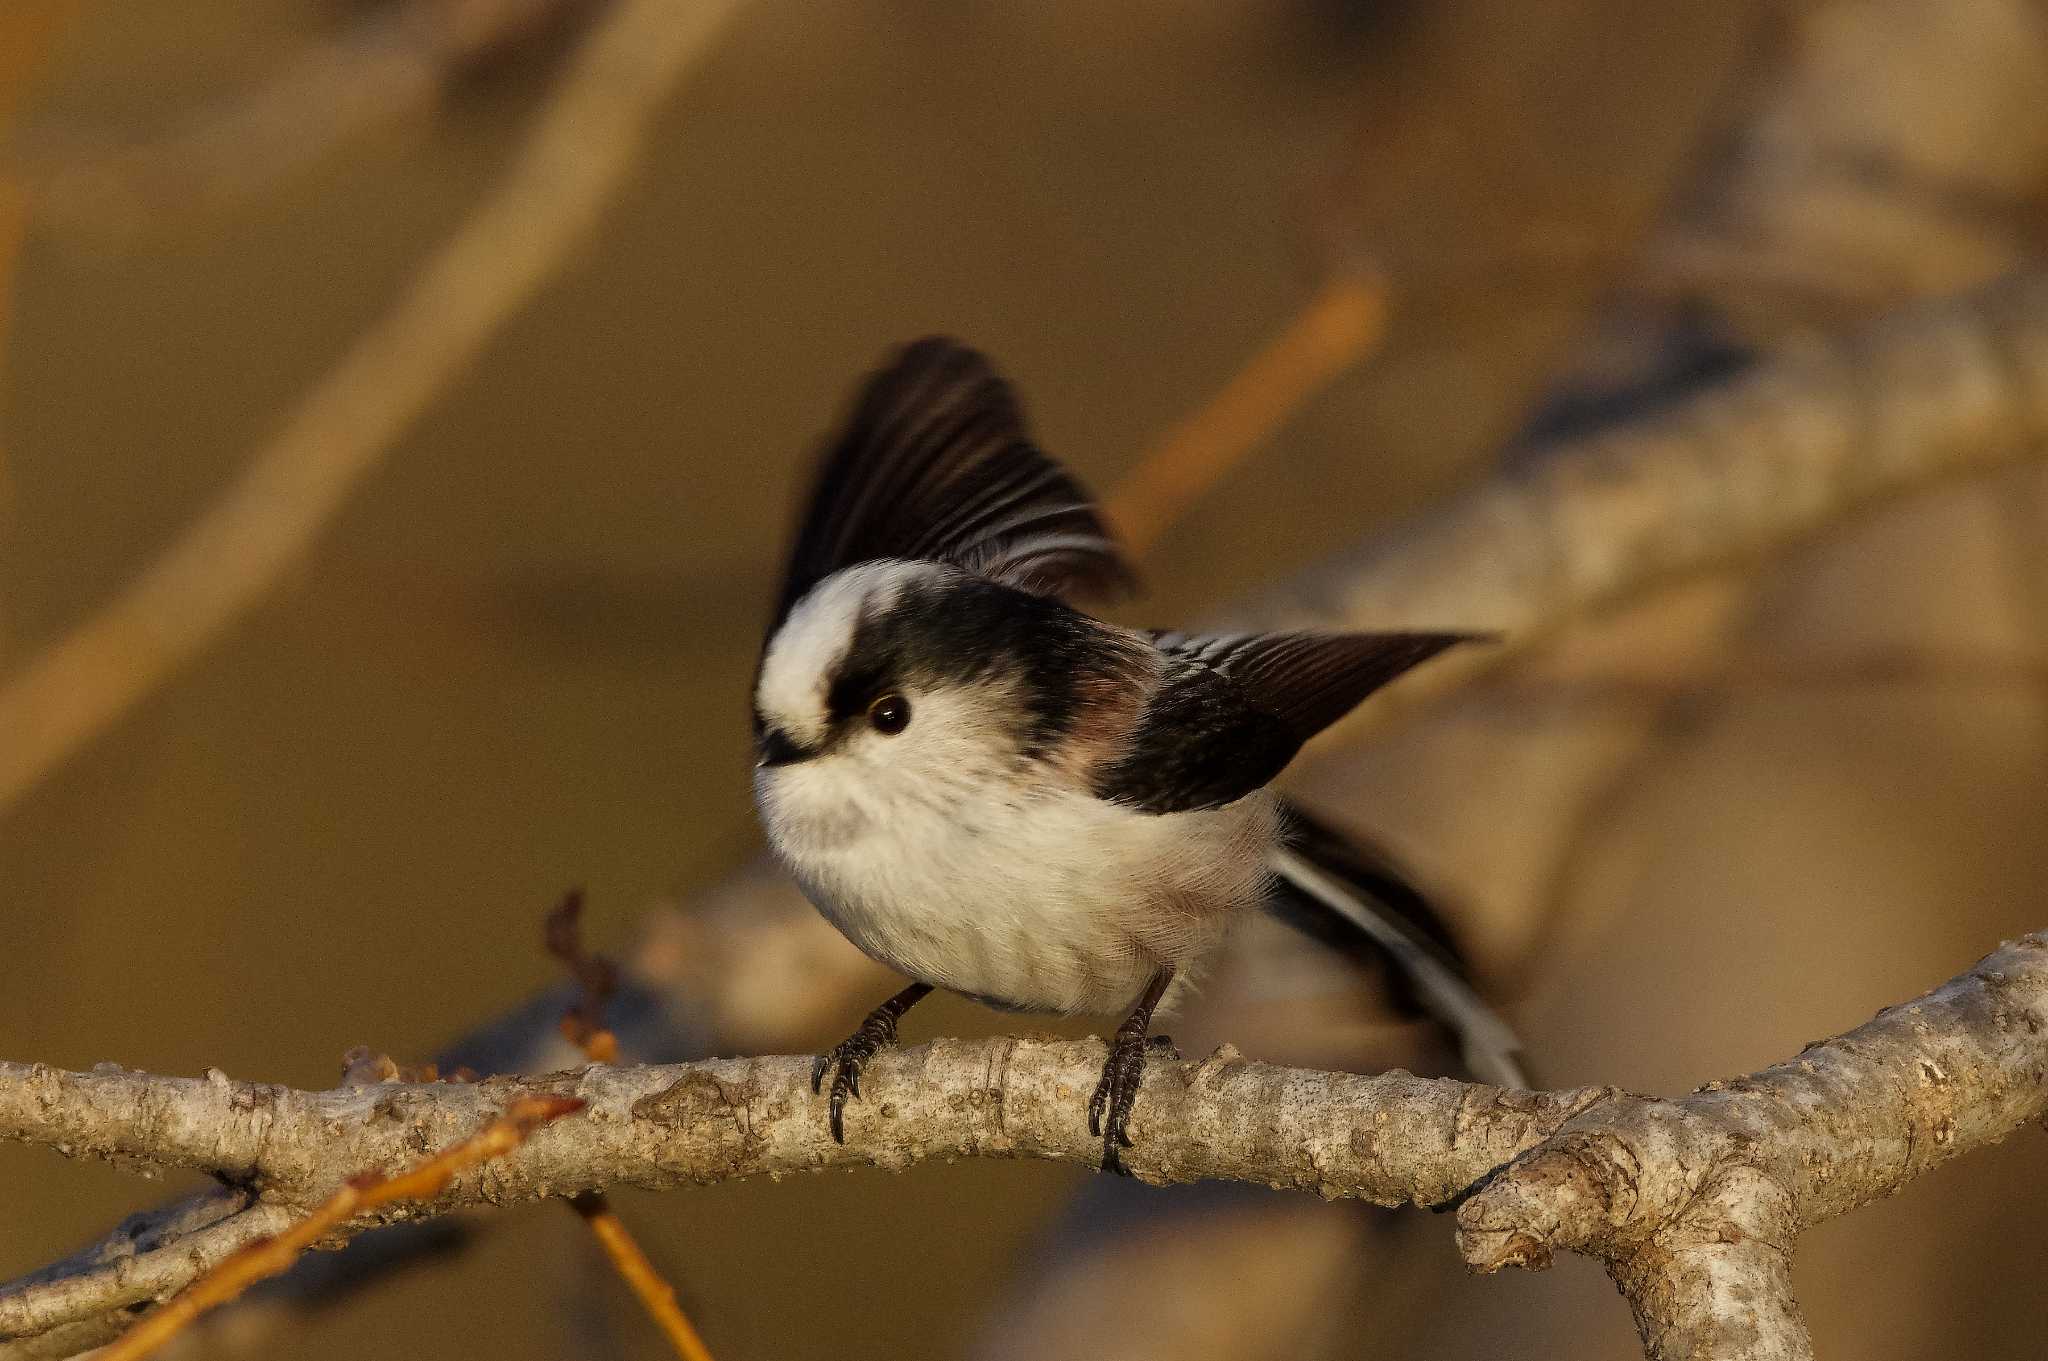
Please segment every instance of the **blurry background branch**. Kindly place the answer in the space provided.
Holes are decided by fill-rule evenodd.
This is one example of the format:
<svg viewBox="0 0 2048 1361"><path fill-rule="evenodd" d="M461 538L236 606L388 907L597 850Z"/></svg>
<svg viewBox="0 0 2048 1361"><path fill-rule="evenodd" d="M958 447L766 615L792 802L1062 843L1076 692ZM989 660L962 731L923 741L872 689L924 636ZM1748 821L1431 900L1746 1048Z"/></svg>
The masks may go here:
<svg viewBox="0 0 2048 1361"><path fill-rule="evenodd" d="M1521 647L1587 612L1731 560L1770 553L1917 486L2041 453L2048 438L2048 277L2032 275L1998 283L1967 299L1910 307L1841 342L1793 347L1659 412L1544 451L1251 606L1246 615L1263 624L1399 627L1434 619L1499 630ZM1410 702L1501 660L1499 649L1473 650L1473 661L1428 668L1392 692ZM1354 728L1394 717L1398 704L1369 707Z"/></svg>
<svg viewBox="0 0 2048 1361"><path fill-rule="evenodd" d="M566 28L600 6L593 0L414 0L401 4L370 4L342 30L309 47L264 83L182 120L169 131L132 145L113 145L88 133L47 128L18 131L0 156L0 177L13 180L41 225L79 240L117 242L170 222L187 221L277 189L355 141L383 128L417 123L455 80L534 39Z"/></svg>
<svg viewBox="0 0 2048 1361"><path fill-rule="evenodd" d="M733 8L731 0L677 6L669 0L620 0L585 39L513 166L459 231L421 267L391 311L368 330L318 384L223 496L119 596L0 685L0 729L11 737L0 749L0 812L51 767L106 727L261 599L286 569L302 558L347 496L443 387L472 361L499 326L531 298L585 237L635 164L648 122Z"/></svg>
<svg viewBox="0 0 2048 1361"><path fill-rule="evenodd" d="M1147 1070L1130 1168L1147 1182L1242 1179L1384 1205L1457 1202L1461 1247L1474 1267L1543 1266L1558 1247L1602 1257L1629 1298L1653 1361L1785 1361L1811 1355L1785 1270L1794 1239L1806 1227L1893 1193L1926 1170L2039 1120L2048 1108L2048 934L2009 944L1949 985L1771 1069L1670 1102L1624 1096L1608 1088L1528 1094L1397 1072L1370 1077L1279 1068L1222 1051L1199 1063L1157 1063ZM264 1084L0 1064L0 1136L121 1161L201 1170L260 1192L265 1211L245 1239L274 1233L276 1206L311 1209L368 1171L392 1176L540 1095L585 1102L580 1117L534 1133L521 1148L461 1176L416 1211L427 1216L471 1204L503 1205L621 1183L657 1189L858 1164L900 1169L923 1160L978 1156L1092 1159L1079 1099L1100 1068L1100 1042L948 1041L882 1056L841 1146L821 1123L805 1057L722 1060L454 1084L379 1084L311 1094ZM175 1245L134 1258L130 1279L105 1270L0 1289L0 1337L26 1337L156 1298L200 1273ZM415 1210L395 1208L333 1223L329 1244Z"/></svg>

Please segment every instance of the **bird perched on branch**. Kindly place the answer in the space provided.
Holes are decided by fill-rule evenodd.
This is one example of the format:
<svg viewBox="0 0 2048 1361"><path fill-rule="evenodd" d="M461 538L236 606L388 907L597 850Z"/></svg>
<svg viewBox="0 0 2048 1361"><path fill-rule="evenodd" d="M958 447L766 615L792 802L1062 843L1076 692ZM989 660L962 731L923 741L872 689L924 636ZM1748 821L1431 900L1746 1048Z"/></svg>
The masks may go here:
<svg viewBox="0 0 2048 1361"><path fill-rule="evenodd" d="M1012 1011L1126 1015L1087 1109L1107 1170L1118 1170L1148 1048L1150 1023L1239 917L1265 904L1321 934L1347 933L1390 953L1424 1006L1453 1023L1468 1051L1512 1081L1514 1042L1424 930L1427 906L1379 866L1330 849L1328 830L1294 819L1267 787L1306 742L1392 678L1477 635L1459 632L1194 634L1123 629L1076 610L1068 597L1123 589L1132 578L1088 493L1030 440L1012 390L977 352L938 337L911 344L865 383L844 426L830 441L796 541L754 686L755 798L773 848L820 911L866 954L913 980L815 1065L814 1088L830 1074L829 1124L836 1139L867 1060L895 1040L898 1019L936 986Z"/></svg>

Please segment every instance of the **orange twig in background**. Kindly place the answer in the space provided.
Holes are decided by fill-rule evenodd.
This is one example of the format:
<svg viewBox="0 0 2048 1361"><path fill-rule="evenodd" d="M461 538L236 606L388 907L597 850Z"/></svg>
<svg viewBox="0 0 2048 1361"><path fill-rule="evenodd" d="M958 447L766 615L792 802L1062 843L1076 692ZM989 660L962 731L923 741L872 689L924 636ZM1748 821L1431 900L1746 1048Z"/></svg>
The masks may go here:
<svg viewBox="0 0 2048 1361"><path fill-rule="evenodd" d="M210 1310L232 1300L254 1284L288 1270L303 1252L340 1224L374 1208L395 1202L430 1198L444 1188L462 1169L506 1155L520 1146L538 1127L583 1108L581 1099L549 1096L526 1096L513 1101L502 1116L475 1135L406 1172L390 1178L366 1175L350 1182L298 1224L275 1237L257 1241L228 1258L163 1307L96 1354L99 1361L140 1361Z"/></svg>
<svg viewBox="0 0 2048 1361"><path fill-rule="evenodd" d="M1186 508L1278 428L1309 399L1376 348L1385 331L1389 300L1384 282L1376 276L1343 275L1332 279L1208 401L1169 431L1105 499L1107 515L1134 557L1142 555Z"/></svg>
<svg viewBox="0 0 2048 1361"><path fill-rule="evenodd" d="M572 1199L572 1206L589 1226L616 1270L649 1313L677 1355L687 1361L712 1361L711 1353L678 1304L674 1288L661 1276L601 1192L586 1192Z"/></svg>

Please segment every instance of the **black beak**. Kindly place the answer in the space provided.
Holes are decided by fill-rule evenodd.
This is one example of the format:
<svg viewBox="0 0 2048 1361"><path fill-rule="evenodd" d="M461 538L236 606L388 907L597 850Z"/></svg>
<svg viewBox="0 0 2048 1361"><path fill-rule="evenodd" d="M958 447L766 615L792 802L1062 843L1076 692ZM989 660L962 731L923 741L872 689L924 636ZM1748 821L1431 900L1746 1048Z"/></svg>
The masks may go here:
<svg viewBox="0 0 2048 1361"><path fill-rule="evenodd" d="M780 728L769 728L757 738L757 767L773 767L797 763L808 759L817 754L796 745Z"/></svg>

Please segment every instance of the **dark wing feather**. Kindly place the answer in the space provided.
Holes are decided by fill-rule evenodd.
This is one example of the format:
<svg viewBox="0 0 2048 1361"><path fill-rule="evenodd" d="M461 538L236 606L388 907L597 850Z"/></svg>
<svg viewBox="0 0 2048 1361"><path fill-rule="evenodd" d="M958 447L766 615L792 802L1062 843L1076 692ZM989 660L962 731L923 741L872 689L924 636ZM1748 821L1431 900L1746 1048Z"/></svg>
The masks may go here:
<svg viewBox="0 0 2048 1361"><path fill-rule="evenodd" d="M1117 759L1106 766L1095 783L1097 796L1157 814L1226 805L1273 780L1306 742L1393 678L1453 645L1485 636L1460 633L1402 633L1356 634L1305 632L1214 636L1155 633L1152 640L1168 658L1167 672Z"/></svg>
<svg viewBox="0 0 2048 1361"><path fill-rule="evenodd" d="M1251 705L1282 720L1303 743L1345 715L1366 697L1401 674L1459 643L1481 639L1489 635L1448 632L1342 633L1334 632L1284 632L1225 635L1160 634L1154 640L1164 651L1202 663L1234 682Z"/></svg>
<svg viewBox="0 0 2048 1361"><path fill-rule="evenodd" d="M979 352L935 336L911 344L866 382L845 425L829 444L794 546L775 622L818 582L847 566L884 557L948 562L1009 586L1053 597L1127 586L1131 576L1087 491L1031 442L1013 392Z"/></svg>
<svg viewBox="0 0 2048 1361"><path fill-rule="evenodd" d="M1235 800L1276 778L1302 744L1282 719L1248 704L1244 693L1216 671L1200 663L1169 657L1167 671L1158 690L1152 695L1116 759L1101 767L1093 784L1096 797L1156 814L1220 807Z"/></svg>

